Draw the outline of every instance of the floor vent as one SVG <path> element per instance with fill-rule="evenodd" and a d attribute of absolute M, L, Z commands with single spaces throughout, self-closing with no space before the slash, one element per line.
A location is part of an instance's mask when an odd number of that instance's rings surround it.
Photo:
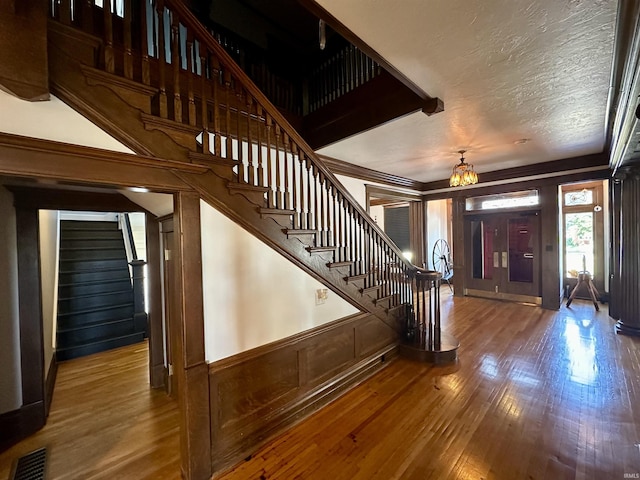
<path fill-rule="evenodd" d="M 46 448 L 42 448 L 18 458 L 16 465 L 14 474 L 9 480 L 45 480 L 46 454 Z"/>

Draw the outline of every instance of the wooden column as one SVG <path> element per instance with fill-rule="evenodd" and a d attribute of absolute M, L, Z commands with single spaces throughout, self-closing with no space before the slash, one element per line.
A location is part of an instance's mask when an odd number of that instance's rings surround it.
<path fill-rule="evenodd" d="M 174 308 L 172 337 L 173 359 L 173 370 L 177 380 L 180 409 L 181 463 L 183 478 L 190 480 L 202 480 L 209 479 L 211 475 L 210 405 L 209 400 L 208 367 L 205 360 L 204 337 L 204 330 L 200 214 L 200 203 L 199 196 L 190 192 L 181 192 L 174 195 L 174 228 L 175 276 Z"/>
<path fill-rule="evenodd" d="M 418 201 L 416 202 L 409 202 L 409 214 L 410 218 L 409 222 L 410 228 L 410 249 L 414 255 L 412 262 L 413 264 L 421 267 L 428 268 L 425 264 L 427 261 L 425 254 L 425 213 L 424 211 L 426 203 L 422 201 Z"/>
<path fill-rule="evenodd" d="M 20 347 L 22 378 L 22 409 L 29 414 L 24 416 L 20 426 L 23 437 L 36 431 L 44 426 L 45 420 L 44 384 L 45 380 L 42 314 L 41 304 L 39 246 L 39 225 L 38 210 L 34 208 L 23 208 L 16 205 L 16 222 L 18 253 L 19 312 L 20 324 Z"/>
<path fill-rule="evenodd" d="M 162 288 L 160 263 L 161 261 L 159 223 L 152 215 L 146 214 L 147 271 L 148 277 L 148 290 L 149 294 L 148 317 L 149 355 L 149 373 L 150 383 L 153 388 L 159 388 L 164 386 L 164 365 L 162 319 Z"/>
<path fill-rule="evenodd" d="M 610 267 L 609 290 L 610 294 L 609 307 L 608 311 L 611 318 L 618 320 L 620 319 L 619 309 L 620 301 L 620 274 L 621 220 L 621 196 L 622 184 L 620 179 L 614 179 L 610 183 L 610 201 L 609 205 L 610 217 L 611 246 L 609 254 L 610 256 Z"/>
<path fill-rule="evenodd" d="M 542 307 L 548 309 L 559 310 L 562 298 L 561 277 L 561 270 L 558 240 L 560 233 L 558 195 L 558 185 L 546 185 L 539 188 L 541 212 L 540 219 L 540 253 L 542 257 L 540 263 L 541 274 L 540 293 L 542 300 Z"/>
<path fill-rule="evenodd" d="M 621 214 L 620 219 L 619 240 L 620 244 L 619 261 L 616 270 L 619 279 L 615 283 L 618 288 L 617 294 L 612 298 L 617 304 L 614 309 L 620 318 L 615 327 L 617 333 L 636 336 L 640 336 L 640 247 L 640 224 L 638 220 L 640 212 L 640 167 L 628 167 L 620 170 L 616 176 L 620 181 L 620 195 L 619 209 Z M 613 209 L 614 213 L 618 208 L 618 204 Z"/>
<path fill-rule="evenodd" d="M 464 236 L 464 224 L 465 198 L 461 196 L 452 198 L 452 224 L 453 250 L 454 290 L 454 296 L 464 296 L 464 291 L 466 287 L 465 274 L 465 264 L 466 258 Z"/>

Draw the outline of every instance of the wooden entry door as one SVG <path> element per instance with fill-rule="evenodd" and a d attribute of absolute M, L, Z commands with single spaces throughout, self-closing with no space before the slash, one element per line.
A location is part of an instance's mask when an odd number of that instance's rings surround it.
<path fill-rule="evenodd" d="M 538 211 L 477 215 L 467 217 L 465 223 L 465 239 L 468 256 L 465 260 L 466 268 L 466 285 L 465 294 L 509 300 L 541 303 L 540 282 L 540 219 Z"/>

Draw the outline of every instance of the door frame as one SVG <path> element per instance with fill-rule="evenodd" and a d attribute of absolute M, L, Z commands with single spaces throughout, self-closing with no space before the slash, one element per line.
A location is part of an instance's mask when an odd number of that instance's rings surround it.
<path fill-rule="evenodd" d="M 541 210 L 538 208 L 528 209 L 514 209 L 486 212 L 469 212 L 464 214 L 464 244 L 469 257 L 464 271 L 465 279 L 464 295 L 537 304 L 542 305 L 542 289 L 541 280 L 542 260 L 541 237 Z M 533 252 L 534 256 L 533 271 L 533 285 L 527 283 L 524 285 L 520 282 L 513 282 L 509 280 L 509 267 L 512 261 L 509 254 L 508 238 L 509 228 L 509 221 L 521 217 L 536 217 L 536 231 L 533 237 Z M 497 245 L 494 245 L 494 257 L 492 261 L 498 277 L 494 276 L 490 279 L 478 279 L 473 276 L 473 251 L 471 226 L 473 221 L 487 221 L 490 219 L 496 223 L 496 230 L 501 229 Z"/>

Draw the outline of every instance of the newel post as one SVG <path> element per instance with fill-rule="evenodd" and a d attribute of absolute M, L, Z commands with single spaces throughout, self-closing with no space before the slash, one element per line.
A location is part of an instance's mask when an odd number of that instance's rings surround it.
<path fill-rule="evenodd" d="M 143 260 L 136 259 L 131 261 L 129 264 L 132 268 L 133 293 L 134 305 L 134 326 L 135 332 L 144 332 L 147 336 L 147 325 L 148 317 L 145 308 L 144 284 L 145 284 L 144 268 L 147 263 Z"/>

